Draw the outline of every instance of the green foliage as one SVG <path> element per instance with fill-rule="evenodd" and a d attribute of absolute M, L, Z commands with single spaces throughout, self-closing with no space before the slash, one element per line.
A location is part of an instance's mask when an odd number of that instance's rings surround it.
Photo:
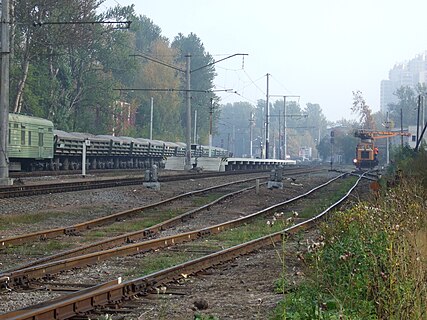
<path fill-rule="evenodd" d="M 149 259 L 142 259 L 139 263 L 135 265 L 134 269 L 129 271 L 124 274 L 126 275 L 141 276 L 153 273 L 157 271 L 165 269 L 185 262 L 191 259 L 191 257 L 189 254 L 185 254 L 178 252 L 162 252 L 164 253 L 157 254 Z"/>
<path fill-rule="evenodd" d="M 389 114 L 391 122 L 395 125 L 392 126 L 400 126 L 401 120 L 401 111 L 403 115 L 403 126 L 406 127 L 409 125 L 416 125 L 417 113 L 417 92 L 410 87 L 402 86 L 395 92 L 396 97 L 397 95 L 398 103 L 392 103 L 388 105 L 389 109 Z"/>
<path fill-rule="evenodd" d="M 426 192 L 416 180 L 401 180 L 398 188 L 388 191 L 386 196 L 378 200 L 375 204 L 361 203 L 352 209 L 344 212 L 337 212 L 322 228 L 325 245 L 323 249 L 307 254 L 308 270 L 308 278 L 296 291 L 286 295 L 276 312 L 276 319 L 422 319 L 426 316 L 427 304 L 427 261 L 425 257 L 427 220 L 425 216 L 426 208 Z"/>
<path fill-rule="evenodd" d="M 397 174 L 398 169 L 405 174 L 404 175 L 420 181 L 422 185 L 426 188 L 427 186 L 427 151 L 425 146 L 421 146 L 418 152 L 415 151 L 408 146 L 404 146 L 406 147 L 395 149 L 393 151 L 392 156 L 394 160 L 392 164 L 388 167 L 388 175 L 386 179 L 393 181 Z"/>
<path fill-rule="evenodd" d="M 215 146 L 221 146 L 222 141 L 222 147 L 228 149 L 236 155 L 249 154 L 249 143 L 244 141 L 249 135 L 249 120 L 251 116 L 251 112 L 255 111 L 254 107 L 249 103 L 245 102 L 237 102 L 232 104 L 230 103 L 221 106 L 220 110 L 220 117 L 214 122 L 216 127 L 215 138 L 213 142 Z"/>
<path fill-rule="evenodd" d="M 351 164 L 355 156 L 355 148 L 359 140 L 352 135 L 353 131 L 351 127 L 349 128 L 339 128 L 335 130 L 334 141 L 333 147 L 331 146 L 330 135 L 325 136 L 321 139 L 320 143 L 317 147 L 321 158 L 330 160 L 331 152 L 332 151 L 333 155 L 341 155 L 341 159 L 342 163 L 347 164 Z"/>
<path fill-rule="evenodd" d="M 353 92 L 353 105 L 351 109 L 352 113 L 356 113 L 360 115 L 359 121 L 361 128 L 366 129 L 375 129 L 375 125 L 373 116 L 372 115 L 372 111 L 369 105 L 367 105 L 365 99 L 364 99 L 361 91 L 355 91 L 357 92 Z"/>
<path fill-rule="evenodd" d="M 101 13 L 97 11 L 100 2 L 96 0 L 72 0 L 58 6 L 56 0 L 32 1 L 16 1 L 14 21 L 40 21 L 45 23 L 36 27 L 27 23 L 15 24 L 12 29 L 14 55 L 11 64 L 11 111 L 44 117 L 53 120 L 56 128 L 69 131 L 78 131 L 96 134 L 111 134 L 113 126 L 117 134 L 148 137 L 150 121 L 150 98 L 155 97 L 154 128 L 154 138 L 163 140 L 183 141 L 186 113 L 182 97 L 178 91 L 167 93 L 125 90 L 113 90 L 119 88 L 138 88 L 183 89 L 183 74 L 157 63 L 135 56 L 138 52 L 147 53 L 168 64 L 186 68 L 181 52 L 193 54 L 192 69 L 213 62 L 212 57 L 206 52 L 200 39 L 192 33 L 187 38 L 179 34 L 172 47 L 167 39 L 161 35 L 161 29 L 145 16 L 136 16 L 133 5 L 125 7 L 117 6 Z M 195 93 L 192 100 L 194 108 L 200 108 L 198 121 L 203 137 L 207 134 L 210 99 L 218 100 L 217 96 Z M 195 73 L 192 82 L 193 89 L 209 90 L 213 88 L 214 67 L 212 66 Z M 99 23 L 89 24 L 80 22 L 105 20 L 132 21 L 130 29 L 119 29 L 116 25 Z M 129 106 L 130 114 L 125 117 L 123 107 L 117 107 L 119 101 Z M 65 24 L 50 24 L 53 20 Z"/>
<path fill-rule="evenodd" d="M 191 89 L 194 90 L 209 91 L 215 88 L 213 82 L 215 75 L 215 69 L 214 65 L 205 67 L 215 61 L 209 53 L 205 51 L 204 45 L 199 37 L 193 33 L 190 33 L 187 37 L 180 33 L 174 38 L 171 47 L 177 51 L 175 63 L 184 67 L 186 63 L 186 55 L 191 53 L 191 70 L 195 72 L 191 72 Z M 209 109 L 211 105 L 211 98 L 218 100 L 213 94 L 208 94 L 204 92 L 197 92 L 191 92 L 192 110 L 197 110 L 197 130 L 200 142 L 207 144 L 207 138 L 209 131 Z M 182 104 L 181 115 L 182 127 L 186 127 L 186 109 L 185 104 Z"/>
<path fill-rule="evenodd" d="M 41 242 L 34 244 L 30 243 L 21 245 L 16 247 L 12 246 L 5 249 L 8 254 L 13 254 L 29 256 L 36 256 L 54 254 L 52 253 L 71 248 L 73 246 L 70 244 L 65 244 L 64 242 L 57 240 L 49 240 Z"/>
<path fill-rule="evenodd" d="M 0 230 L 9 229 L 19 227 L 23 225 L 30 225 L 46 220 L 52 220 L 61 216 L 65 216 L 70 213 L 46 212 L 32 212 L 30 213 L 17 215 L 17 214 L 0 215 Z"/>

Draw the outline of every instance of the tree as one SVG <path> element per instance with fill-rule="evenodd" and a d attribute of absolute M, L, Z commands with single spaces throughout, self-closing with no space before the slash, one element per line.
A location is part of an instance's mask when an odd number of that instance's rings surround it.
<path fill-rule="evenodd" d="M 155 107 L 153 133 L 157 139 L 174 140 L 178 141 L 184 138 L 182 127 L 176 124 L 180 119 L 180 113 L 182 101 L 178 92 L 165 92 L 154 91 L 146 93 L 141 100 L 141 104 L 139 110 L 140 125 L 147 137 L 150 121 L 150 101 L 153 96 Z M 141 87 L 146 88 L 173 89 L 179 89 L 181 82 L 176 70 L 172 69 L 151 61 L 144 63 L 138 81 Z M 162 57 L 162 61 L 170 64 L 174 64 L 175 50 L 169 47 L 169 43 L 163 39 L 160 38 L 153 42 L 150 48 L 150 52 L 157 57 Z"/>
<path fill-rule="evenodd" d="M 360 117 L 359 121 L 362 128 L 367 129 L 375 129 L 375 124 L 372 116 L 372 112 L 370 107 L 366 103 L 365 99 L 364 99 L 361 91 L 355 91 L 357 92 L 353 92 L 353 105 L 351 109 L 352 113 L 357 113 L 361 116 Z"/>
<path fill-rule="evenodd" d="M 222 146 L 232 152 L 236 156 L 249 155 L 250 135 L 249 133 L 250 129 L 250 122 L 249 122 L 251 115 L 254 111 L 254 106 L 247 102 L 238 102 L 231 104 L 229 103 L 220 107 L 220 115 L 218 119 L 215 123 L 216 133 L 214 143 L 217 146 Z"/>
<path fill-rule="evenodd" d="M 190 33 L 187 37 L 180 33 L 174 39 L 172 43 L 172 48 L 176 49 L 178 53 L 176 61 L 180 66 L 185 66 L 187 53 L 191 55 L 191 70 L 201 69 L 191 73 L 191 90 L 210 91 L 214 88 L 213 82 L 215 75 L 215 69 L 213 65 L 206 67 L 204 67 L 214 62 L 213 57 L 206 51 L 202 42 L 195 34 Z M 209 128 L 209 110 L 211 103 L 211 98 L 213 98 L 216 103 L 220 99 L 212 93 L 198 92 L 191 92 L 191 97 L 192 111 L 197 110 L 197 122 L 199 125 L 198 131 L 202 142 L 206 144 Z M 183 102 L 181 112 L 181 124 L 185 129 L 186 123 L 186 115 L 187 111 L 184 103 Z"/>
<path fill-rule="evenodd" d="M 408 86 L 403 86 L 396 91 L 395 94 L 398 99 L 398 103 L 392 103 L 388 105 L 389 109 L 389 113 L 390 119 L 396 126 L 400 126 L 401 111 L 403 115 L 403 126 L 406 127 L 410 125 L 417 125 L 417 117 L 418 95 L 425 95 L 427 90 L 425 84 L 419 85 L 414 89 Z"/>

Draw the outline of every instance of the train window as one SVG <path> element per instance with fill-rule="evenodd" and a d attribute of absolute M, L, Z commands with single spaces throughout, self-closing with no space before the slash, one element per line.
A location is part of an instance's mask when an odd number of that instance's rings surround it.
<path fill-rule="evenodd" d="M 14 128 L 18 128 L 19 126 L 16 122 L 14 125 Z"/>
<path fill-rule="evenodd" d="M 11 129 L 9 128 L 8 140 L 8 144 L 11 145 Z"/>
<path fill-rule="evenodd" d="M 43 139 L 44 135 L 43 132 L 39 132 L 39 139 L 38 146 L 40 147 L 44 145 L 43 143 Z"/>
<path fill-rule="evenodd" d="M 28 134 L 28 145 L 31 146 L 31 141 L 32 143 L 31 139 L 32 141 L 31 136 L 31 131 L 29 131 Z"/>
<path fill-rule="evenodd" d="M 369 159 L 369 151 L 362 151 L 361 154 L 361 159 Z"/>
<path fill-rule="evenodd" d="M 22 129 L 21 132 L 21 145 L 25 145 L 25 129 Z"/>

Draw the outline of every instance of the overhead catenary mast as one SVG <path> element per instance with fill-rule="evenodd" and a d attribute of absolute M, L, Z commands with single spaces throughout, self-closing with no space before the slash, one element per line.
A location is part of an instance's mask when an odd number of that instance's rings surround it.
<path fill-rule="evenodd" d="M 9 0 L 2 0 L 1 10 L 2 8 L 1 19 L 1 67 L 0 90 L 0 185 L 9 185 L 13 183 L 9 177 L 9 165 L 7 157 L 7 144 L 8 128 L 9 106 L 9 74 L 10 44 L 9 34 L 10 30 L 9 17 Z"/>
<path fill-rule="evenodd" d="M 266 101 L 266 105 L 265 118 L 266 116 L 265 125 L 265 159 L 268 159 L 269 157 L 269 116 L 270 118 L 269 111 L 269 78 L 270 74 L 266 73 L 267 79 L 267 86 Z"/>

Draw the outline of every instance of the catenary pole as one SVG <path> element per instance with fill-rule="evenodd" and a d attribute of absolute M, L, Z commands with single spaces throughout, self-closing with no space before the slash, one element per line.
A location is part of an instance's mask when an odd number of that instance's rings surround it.
<path fill-rule="evenodd" d="M 284 102 L 284 160 L 287 160 L 287 115 L 286 100 L 286 96 L 283 96 Z"/>
<path fill-rule="evenodd" d="M 283 159 L 287 160 L 286 159 L 287 153 L 287 118 L 290 117 L 297 116 L 295 115 L 288 115 L 287 113 L 286 102 L 286 98 L 289 97 L 295 97 L 299 98 L 301 96 L 297 95 L 270 95 L 270 97 L 283 97 L 284 107 L 284 135 L 283 142 L 284 146 L 283 153 Z"/>
<path fill-rule="evenodd" d="M 390 156 L 389 143 L 390 145 L 389 137 L 387 137 L 386 140 L 386 164 L 389 165 L 390 161 Z M 389 112 L 387 112 L 386 127 L 387 131 L 391 130 L 390 129 L 390 123 L 389 116 Z"/>
<path fill-rule="evenodd" d="M 1 67 L 0 90 L 0 185 L 7 185 L 11 184 L 11 180 L 9 178 L 9 166 L 7 156 L 8 118 L 9 116 L 9 74 L 10 44 L 9 34 L 10 30 L 9 17 L 9 0 L 2 0 L 1 27 Z"/>
<path fill-rule="evenodd" d="M 266 131 L 265 134 L 265 158 L 268 159 L 269 157 L 269 113 L 269 76 L 270 76 L 267 72 L 267 87 L 266 102 L 266 106 L 265 117 L 266 115 L 265 126 Z"/>
<path fill-rule="evenodd" d="M 213 115 L 213 98 L 211 98 L 210 101 L 211 103 L 209 111 L 209 157 L 213 156 L 212 155 L 212 139 Z"/>
<path fill-rule="evenodd" d="M 153 111 L 154 103 L 154 99 L 155 98 L 151 97 L 150 114 L 150 140 L 154 139 L 153 138 Z"/>
<path fill-rule="evenodd" d="M 190 76 L 191 72 L 191 55 L 187 53 L 186 58 L 186 103 L 187 107 L 186 116 L 187 117 L 186 122 L 186 155 L 184 167 L 185 170 L 190 170 L 192 166 L 191 165 L 191 127 L 192 129 L 191 122 L 191 86 L 190 82 L 191 80 Z"/>
<path fill-rule="evenodd" d="M 194 126 L 193 143 L 196 144 L 197 144 L 197 110 L 194 110 Z"/>
<path fill-rule="evenodd" d="M 219 60 L 202 66 L 191 71 L 191 53 L 186 54 L 186 66 L 185 70 L 177 66 L 172 65 L 165 62 L 149 56 L 141 53 L 130 56 L 135 56 L 142 57 L 149 60 L 154 62 L 176 70 L 185 73 L 186 77 L 186 84 L 185 86 L 186 96 L 186 154 L 184 168 L 185 170 L 189 170 L 192 168 L 191 161 L 191 128 L 192 130 L 191 121 L 191 78 L 190 76 L 192 72 L 195 72 L 230 58 L 241 55 L 244 56 L 248 54 L 238 53 L 231 55 Z M 163 89 L 166 91 L 173 91 L 175 90 Z"/>
<path fill-rule="evenodd" d="M 403 133 L 403 111 L 401 107 L 400 112 L 400 121 L 401 133 Z M 403 134 L 401 134 L 401 148 L 403 148 Z"/>
<path fill-rule="evenodd" d="M 253 131 L 254 115 L 252 111 L 251 110 L 250 117 L 250 121 L 249 119 L 250 125 L 250 139 L 249 137 L 250 143 L 250 158 L 253 158 Z"/>

